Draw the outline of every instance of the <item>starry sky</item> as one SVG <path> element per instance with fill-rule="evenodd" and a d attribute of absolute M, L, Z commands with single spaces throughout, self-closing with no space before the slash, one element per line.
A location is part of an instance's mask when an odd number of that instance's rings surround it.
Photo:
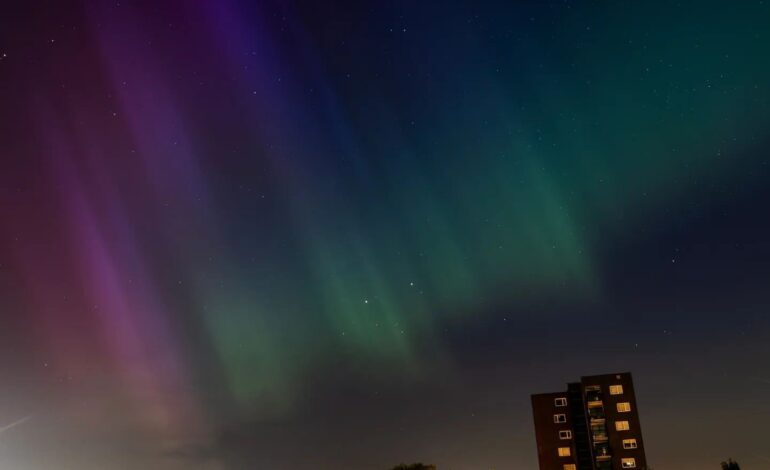
<path fill-rule="evenodd" d="M 634 374 L 649 463 L 657 470 L 704 470 L 731 456 L 750 470 L 770 467 L 766 430 L 770 412 L 770 60 L 770 2 L 385 1 L 233 0 L 87 1 L 9 3 L 0 14 L 0 467 L 18 470 L 159 469 L 384 470 L 403 461 L 427 461 L 444 470 L 535 470 L 536 458 L 529 394 L 559 390 L 582 375 L 629 371 Z"/>

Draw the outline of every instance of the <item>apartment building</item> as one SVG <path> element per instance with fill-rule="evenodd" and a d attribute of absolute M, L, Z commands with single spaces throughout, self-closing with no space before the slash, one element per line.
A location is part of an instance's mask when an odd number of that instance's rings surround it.
<path fill-rule="evenodd" d="M 582 377 L 580 382 L 568 383 L 566 391 L 532 395 L 532 403 L 540 470 L 612 470 L 629 469 L 646 470 L 647 466 L 638 411 L 631 374 L 626 373 Z"/>

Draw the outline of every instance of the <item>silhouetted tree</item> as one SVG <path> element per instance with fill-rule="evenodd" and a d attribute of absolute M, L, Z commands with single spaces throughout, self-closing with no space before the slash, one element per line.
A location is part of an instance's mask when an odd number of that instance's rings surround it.
<path fill-rule="evenodd" d="M 393 470 L 437 470 L 435 465 L 428 465 L 420 463 L 416 463 L 414 464 L 401 464 L 393 468 Z"/>
<path fill-rule="evenodd" d="M 740 467 L 737 462 L 733 461 L 732 459 L 728 459 L 728 461 L 724 462 L 721 463 L 722 470 L 740 470 Z"/>

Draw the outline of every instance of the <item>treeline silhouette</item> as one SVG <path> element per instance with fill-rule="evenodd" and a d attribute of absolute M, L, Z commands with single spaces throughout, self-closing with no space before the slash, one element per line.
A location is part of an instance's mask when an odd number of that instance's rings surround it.
<path fill-rule="evenodd" d="M 435 465 L 431 465 L 420 463 L 415 463 L 413 464 L 401 464 L 396 466 L 391 470 L 437 470 L 437 467 Z M 740 467 L 737 462 L 736 462 L 731 459 L 729 459 L 725 462 L 721 462 L 721 466 L 722 470 L 740 470 Z M 652 470 L 652 467 L 646 467 L 641 470 Z"/>
<path fill-rule="evenodd" d="M 740 470 L 740 467 L 737 462 L 733 461 L 732 459 L 728 459 L 728 461 L 724 462 L 721 463 L 722 470 Z"/>

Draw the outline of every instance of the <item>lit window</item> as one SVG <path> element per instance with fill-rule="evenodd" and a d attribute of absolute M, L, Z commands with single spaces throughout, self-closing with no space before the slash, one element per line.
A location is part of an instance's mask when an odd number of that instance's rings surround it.
<path fill-rule="evenodd" d="M 619 402 L 621 403 L 617 403 L 617 411 L 620 412 L 630 412 L 631 410 L 631 404 L 628 402 Z"/>
<path fill-rule="evenodd" d="M 635 439 L 625 439 L 621 442 L 623 443 L 623 448 L 626 449 L 636 449 L 637 447 L 637 440 Z"/>
<path fill-rule="evenodd" d="M 615 425 L 617 431 L 626 431 L 630 429 L 629 422 L 627 421 L 617 421 L 616 420 Z"/>
<path fill-rule="evenodd" d="M 623 394 L 623 386 L 621 385 L 611 385 L 610 388 L 610 394 L 613 395 L 619 395 Z"/>
<path fill-rule="evenodd" d="M 621 460 L 621 467 L 624 468 L 636 468 L 636 463 L 634 458 L 624 458 L 622 459 Z"/>
<path fill-rule="evenodd" d="M 566 415 L 564 414 L 555 414 L 554 417 L 554 423 L 566 423 Z"/>
<path fill-rule="evenodd" d="M 563 470 L 577 470 L 576 464 L 564 464 L 563 466 Z"/>
<path fill-rule="evenodd" d="M 572 438 L 572 432 L 569 430 L 561 430 L 563 431 L 559 431 L 559 439 L 563 440 L 567 440 Z"/>
<path fill-rule="evenodd" d="M 556 398 L 555 401 L 555 406 L 558 407 L 563 407 L 567 406 L 567 399 L 565 398 Z"/>
<path fill-rule="evenodd" d="M 569 447 L 559 447 L 558 449 L 558 453 L 559 457 L 567 457 L 571 456 L 571 448 Z"/>

